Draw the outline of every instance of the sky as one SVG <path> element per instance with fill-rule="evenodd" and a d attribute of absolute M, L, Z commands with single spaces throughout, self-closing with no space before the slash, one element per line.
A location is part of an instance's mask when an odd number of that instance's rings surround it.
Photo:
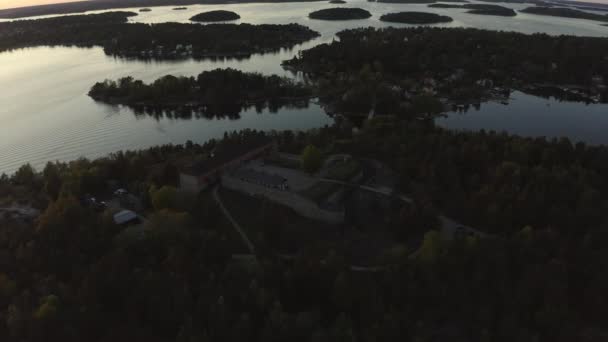
<path fill-rule="evenodd" d="M 30 6 L 37 5 L 57 3 L 64 2 L 70 2 L 70 0 L 4 0 L 0 0 L 0 9 L 13 8 Z"/>
<path fill-rule="evenodd" d="M 65 2 L 76 1 L 74 0 L 0 0 L 0 9 L 12 8 L 29 6 L 54 3 Z M 608 4 L 608 0 L 587 0 L 587 2 L 605 3 Z"/>

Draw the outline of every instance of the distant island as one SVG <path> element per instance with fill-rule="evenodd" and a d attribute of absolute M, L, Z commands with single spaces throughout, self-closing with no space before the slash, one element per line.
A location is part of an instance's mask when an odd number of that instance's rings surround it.
<path fill-rule="evenodd" d="M 435 3 L 428 5 L 428 7 L 433 8 L 458 8 L 460 9 L 465 8 L 461 5 L 447 4 L 441 3 Z"/>
<path fill-rule="evenodd" d="M 347 20 L 366 19 L 372 17 L 371 13 L 363 9 L 357 8 L 331 8 L 327 9 L 324 9 L 312 12 L 308 15 L 311 19 L 326 20 Z"/>
<path fill-rule="evenodd" d="M 413 4 L 427 4 L 434 3 L 437 1 L 435 0 L 378 0 L 375 2 L 382 3 L 394 3 Z"/>
<path fill-rule="evenodd" d="M 231 11 L 221 10 L 210 11 L 201 13 L 194 16 L 190 18 L 191 21 L 200 22 L 212 22 L 227 21 L 231 21 L 240 19 L 240 16 L 236 13 Z"/>
<path fill-rule="evenodd" d="M 313 92 L 309 87 L 296 83 L 289 79 L 277 76 L 266 76 L 256 73 L 247 73 L 233 69 L 217 69 L 210 71 L 204 71 L 196 77 L 176 77 L 171 75 L 165 76 L 149 84 L 127 77 L 114 81 L 108 80 L 96 83 L 87 94 L 94 100 L 111 104 L 119 104 L 142 109 L 149 109 L 153 111 L 167 109 L 180 109 L 186 113 L 193 112 L 202 113 L 208 116 L 237 115 L 244 108 L 252 105 L 275 108 L 285 105 L 309 100 Z"/>
<path fill-rule="evenodd" d="M 513 9 L 501 6 L 496 5 L 474 4 L 467 4 L 462 6 L 464 7 L 462 8 L 471 9 L 466 13 L 483 15 L 504 16 L 510 17 L 515 16 L 518 14 Z"/>
<path fill-rule="evenodd" d="M 207 25 L 172 23 L 151 24 L 135 23 L 127 23 L 128 17 L 138 15 L 132 12 L 110 12 L 99 14 L 66 16 L 33 20 L 24 20 L 0 23 L 0 51 L 43 45 L 52 46 L 77 46 L 84 47 L 101 46 L 107 55 L 128 58 L 146 59 L 223 58 L 248 58 L 251 54 L 272 52 L 284 48 L 293 46 L 317 37 L 319 33 L 299 24 L 276 25 L 226 24 L 211 24 Z"/>
<path fill-rule="evenodd" d="M 189 9 L 186 7 L 176 7 L 172 9 L 175 11 L 184 10 L 185 10 Z"/>
<path fill-rule="evenodd" d="M 572 6 L 575 8 L 583 10 L 600 11 L 604 12 L 608 11 L 608 8 L 601 7 L 585 6 Z"/>
<path fill-rule="evenodd" d="M 391 3 L 410 4 L 433 4 L 438 2 L 440 0 L 369 0 L 370 2 L 387 3 Z M 466 0 L 441 0 L 441 2 L 453 2 L 464 3 L 468 3 L 468 1 Z"/>
<path fill-rule="evenodd" d="M 434 13 L 420 12 L 401 12 L 397 13 L 391 13 L 383 15 L 380 18 L 381 21 L 390 22 L 412 24 L 424 24 L 445 23 L 453 21 L 452 17 L 439 15 Z"/>
<path fill-rule="evenodd" d="M 477 0 L 481 2 L 500 3 L 514 3 L 518 4 L 529 3 L 538 3 L 542 1 L 540 0 Z"/>
<path fill-rule="evenodd" d="M 431 4 L 427 7 L 434 8 L 453 8 L 466 9 L 470 10 L 466 13 L 484 15 L 507 16 L 516 16 L 517 14 L 515 10 L 505 7 L 496 5 L 488 4 L 466 4 L 462 5 L 444 4 L 439 3 L 437 4 Z"/>
<path fill-rule="evenodd" d="M 223 4 L 246 3 L 276 3 L 299 2 L 314 2 L 323 0 L 89 0 L 87 1 L 80 1 L 43 5 L 31 6 L 0 10 L 0 19 L 12 19 L 48 15 L 65 14 L 114 9 L 166 6 L 179 6 L 203 4 Z"/>
<path fill-rule="evenodd" d="M 138 11 L 140 12 L 149 12 L 153 11 L 149 8 L 143 8 Z"/>
<path fill-rule="evenodd" d="M 330 0 L 329 3 L 334 4 L 344 4 L 347 2 L 343 0 Z"/>
<path fill-rule="evenodd" d="M 560 17 L 592 20 L 599 21 L 608 21 L 608 15 L 602 15 L 573 9 L 569 8 L 557 7 L 529 7 L 520 11 L 520 12 L 530 14 L 531 14 Z"/>

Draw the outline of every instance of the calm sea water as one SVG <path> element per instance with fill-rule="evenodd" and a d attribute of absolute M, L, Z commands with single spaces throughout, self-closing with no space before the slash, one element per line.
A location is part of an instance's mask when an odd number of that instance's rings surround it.
<path fill-rule="evenodd" d="M 346 5 L 368 9 L 374 15 L 371 19 L 333 22 L 311 20 L 306 17 L 310 11 L 335 6 L 324 3 L 250 4 L 191 6 L 185 11 L 173 11 L 171 7 L 154 7 L 151 12 L 141 13 L 131 21 L 153 23 L 173 21 L 188 22 L 188 18 L 199 12 L 221 8 L 236 11 L 243 18 L 237 22 L 282 24 L 296 22 L 323 33 L 321 37 L 291 49 L 272 54 L 256 55 L 247 60 L 156 62 L 147 62 L 118 59 L 106 56 L 101 49 L 61 48 L 41 47 L 0 53 L 0 172 L 12 172 L 26 161 L 39 168 L 51 160 L 70 160 L 82 157 L 95 158 L 117 150 L 143 148 L 164 143 L 183 143 L 188 140 L 202 142 L 229 131 L 247 128 L 264 129 L 309 129 L 329 124 L 333 121 L 316 104 L 304 109 L 284 109 L 276 113 L 245 111 L 238 120 L 222 119 L 156 119 L 145 116 L 135 116 L 130 109 L 94 103 L 86 94 L 95 82 L 108 78 L 113 79 L 129 75 L 148 82 L 167 74 L 180 75 L 196 75 L 205 70 L 230 67 L 242 70 L 289 76 L 295 76 L 280 67 L 281 61 L 291 58 L 299 51 L 334 39 L 335 33 L 343 29 L 369 26 L 384 27 L 390 25 L 377 20 L 381 14 L 405 10 L 416 10 L 451 15 L 455 22 L 439 25 L 446 27 L 472 27 L 528 33 L 543 32 L 554 35 L 565 34 L 608 37 L 608 28 L 591 21 L 566 19 L 520 14 L 514 18 L 471 15 L 459 9 L 433 9 L 423 5 L 386 4 L 370 3 L 364 0 L 352 0 Z M 606 107 L 554 102 L 549 107 L 541 100 L 533 97 L 517 96 L 510 107 L 490 104 L 484 105 L 481 112 L 452 116 L 439 123 L 448 127 L 473 129 L 484 128 L 501 130 L 530 135 L 563 135 L 593 143 L 608 143 L 608 139 L 599 132 L 602 127 L 608 127 L 605 117 Z M 520 9 L 526 5 L 508 5 Z"/>
<path fill-rule="evenodd" d="M 608 136 L 605 132 L 608 128 L 608 104 L 587 104 L 572 102 L 561 102 L 553 98 L 548 99 L 513 91 L 508 106 L 495 102 L 483 103 L 478 111 L 473 108 L 463 113 L 453 112 L 442 118 L 436 119 L 436 123 L 443 127 L 460 130 L 486 130 L 503 131 L 524 136 L 544 136 L 548 138 L 567 137 L 574 142 L 582 141 L 592 144 L 603 144 L 608 145 Z"/>

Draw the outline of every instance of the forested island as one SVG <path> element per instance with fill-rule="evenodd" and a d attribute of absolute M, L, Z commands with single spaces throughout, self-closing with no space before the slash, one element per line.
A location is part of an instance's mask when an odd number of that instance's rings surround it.
<path fill-rule="evenodd" d="M 605 53 L 608 49 L 608 40 L 600 38 L 562 36 L 555 37 L 543 34 L 527 35 L 518 33 L 456 28 L 452 29 L 431 28 L 377 29 L 344 30 L 338 34 L 340 39 L 330 44 L 323 44 L 302 52 L 300 56 L 284 63 L 286 67 L 308 73 L 318 84 L 320 98 L 330 112 L 345 113 L 366 117 L 371 111 L 378 114 L 426 116 L 443 112 L 446 104 L 475 104 L 491 98 L 500 99 L 508 97 L 509 89 L 517 89 L 529 92 L 533 89 L 545 89 L 549 86 L 562 89 L 564 93 L 554 93 L 559 98 L 566 98 L 565 93 L 576 93 L 588 102 L 608 102 L 608 72 Z M 360 79 L 344 77 L 344 75 L 360 75 Z"/>
<path fill-rule="evenodd" d="M 551 16 L 568 18 L 572 18 L 592 20 L 599 21 L 608 22 L 608 15 L 604 15 L 598 14 L 577 10 L 571 8 L 555 7 L 529 7 L 520 11 L 523 13 Z"/>
<path fill-rule="evenodd" d="M 400 12 L 398 13 L 391 13 L 383 15 L 380 18 L 381 21 L 401 23 L 412 24 L 423 24 L 446 23 L 454 21 L 450 16 L 444 16 L 433 13 L 421 12 Z"/>
<path fill-rule="evenodd" d="M 209 22 L 230 21 L 237 20 L 241 18 L 237 13 L 231 11 L 221 10 L 214 10 L 216 11 L 211 11 L 200 13 L 190 18 L 191 21 L 198 22 Z"/>
<path fill-rule="evenodd" d="M 79 46 L 83 47 L 102 46 L 106 54 L 120 57 L 144 59 L 216 58 L 234 57 L 247 58 L 252 54 L 269 52 L 292 46 L 317 37 L 318 33 L 304 26 L 296 24 L 279 25 L 221 24 L 200 25 L 196 24 L 165 23 L 159 24 L 126 23 L 129 17 L 137 14 L 128 12 L 111 12 L 101 14 L 79 15 L 33 20 L 25 20 L 0 23 L 0 51 L 43 45 L 54 46 Z"/>
<path fill-rule="evenodd" d="M 346 1 L 342 0 L 330 0 L 329 3 L 334 4 L 343 4 L 347 3 Z"/>
<path fill-rule="evenodd" d="M 445 8 L 443 9 L 452 8 L 465 8 L 461 5 L 455 4 L 435 3 L 433 3 L 427 6 L 430 8 Z"/>
<path fill-rule="evenodd" d="M 131 77 L 122 78 L 116 81 L 108 80 L 94 84 L 88 95 L 95 100 L 111 104 L 120 104 L 143 110 L 172 110 L 201 113 L 207 117 L 224 116 L 237 116 L 245 108 L 252 106 L 259 108 L 269 107 L 274 111 L 284 105 L 299 103 L 307 103 L 312 94 L 311 88 L 277 76 L 265 76 L 255 73 L 246 73 L 232 69 L 218 69 L 203 72 L 196 77 L 177 77 L 170 75 L 165 76 L 149 84 L 144 83 Z"/>
<path fill-rule="evenodd" d="M 484 15 L 504 16 L 509 17 L 516 16 L 517 14 L 513 9 L 501 6 L 496 5 L 474 4 L 466 4 L 462 7 L 470 10 L 466 13 Z"/>
<path fill-rule="evenodd" d="M 308 15 L 311 19 L 324 20 L 349 20 L 366 19 L 371 17 L 371 13 L 363 9 L 357 8 L 344 8 L 340 7 L 338 8 L 334 8 L 324 9 L 312 12 Z"/>
<path fill-rule="evenodd" d="M 517 14 L 515 10 L 505 7 L 496 5 L 488 4 L 466 4 L 462 5 L 444 4 L 432 4 L 427 7 L 436 8 L 455 8 L 466 9 L 470 10 L 466 13 L 484 15 L 509 16 L 516 16 Z"/>
<path fill-rule="evenodd" d="M 189 8 L 185 7 L 176 7 L 172 9 L 175 11 L 187 10 Z"/>

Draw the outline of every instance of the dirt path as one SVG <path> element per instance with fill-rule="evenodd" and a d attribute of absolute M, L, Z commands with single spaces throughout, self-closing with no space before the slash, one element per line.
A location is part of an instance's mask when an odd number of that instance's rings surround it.
<path fill-rule="evenodd" d="M 218 192 L 219 187 L 215 187 L 213 191 L 213 197 L 216 202 L 219 206 L 221 210 L 225 217 L 229 220 L 232 225 L 237 231 L 241 237 L 241 238 L 247 247 L 251 254 L 256 255 L 255 247 L 242 228 L 234 218 L 222 202 Z M 256 259 L 257 261 L 257 256 Z"/>

